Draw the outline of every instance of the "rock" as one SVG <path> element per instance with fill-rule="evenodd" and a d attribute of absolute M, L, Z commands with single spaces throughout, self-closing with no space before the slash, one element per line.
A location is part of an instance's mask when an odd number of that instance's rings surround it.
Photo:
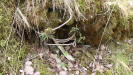
<path fill-rule="evenodd" d="M 60 70 L 59 75 L 68 75 L 66 71 L 61 71 Z"/>
<path fill-rule="evenodd" d="M 30 61 L 26 61 L 25 64 L 25 66 L 31 66 L 32 64 L 32 62 Z"/>
<path fill-rule="evenodd" d="M 24 71 L 26 74 L 27 75 L 33 75 L 34 71 L 34 68 L 31 66 L 25 66 Z"/>
<path fill-rule="evenodd" d="M 34 75 L 40 75 L 40 72 L 35 72 Z"/>

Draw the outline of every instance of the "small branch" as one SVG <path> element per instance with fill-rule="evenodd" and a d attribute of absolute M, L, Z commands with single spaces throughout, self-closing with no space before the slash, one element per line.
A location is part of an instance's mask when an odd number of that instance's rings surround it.
<path fill-rule="evenodd" d="M 56 46 L 71 46 L 75 47 L 76 46 L 76 42 L 74 41 L 73 43 L 65 44 L 47 44 L 45 45 Z"/>
<path fill-rule="evenodd" d="M 98 52 L 99 50 L 101 45 L 105 32 L 106 29 L 108 25 L 111 18 L 112 13 L 114 8 L 113 6 L 113 9 L 110 11 L 109 16 L 107 20 L 107 22 L 104 28 L 103 32 L 101 36 L 100 42 L 98 48 Z"/>
<path fill-rule="evenodd" d="M 72 14 L 73 13 L 69 12 L 70 16 L 68 20 L 62 24 L 57 27 L 56 27 L 53 29 L 52 30 L 54 31 L 62 27 L 69 22 L 72 18 Z"/>
<path fill-rule="evenodd" d="M 50 45 L 53 46 L 51 45 L 56 46 L 54 45 L 59 46 L 69 46 L 74 44 L 71 43 L 69 44 L 47 44 L 45 45 Z"/>
<path fill-rule="evenodd" d="M 6 40 L 6 48 L 4 49 L 7 49 L 8 45 L 9 42 L 13 31 L 13 28 L 11 28 L 10 32 Z"/>
<path fill-rule="evenodd" d="M 66 39 L 54 39 L 60 43 L 64 43 L 74 39 L 75 35 L 75 32 L 72 36 Z"/>
<path fill-rule="evenodd" d="M 16 10 L 20 15 L 21 16 L 23 21 L 24 21 L 28 28 L 30 27 L 30 25 L 27 20 L 27 19 L 18 7 Z"/>
<path fill-rule="evenodd" d="M 66 51 L 65 51 L 64 47 L 63 47 L 59 45 L 56 46 L 61 50 L 61 51 L 63 54 L 68 60 L 75 61 L 75 59 Z M 59 44 L 58 41 L 54 40 L 56 39 L 54 38 L 51 39 L 56 43 L 54 44 Z"/>
<path fill-rule="evenodd" d="M 59 43 L 63 43 L 67 42 L 71 40 L 73 40 L 74 36 L 75 38 L 75 32 L 72 36 L 66 39 L 54 39 Z M 74 48 L 76 45 L 75 39 L 73 43 L 65 44 L 45 44 L 48 45 L 52 45 L 55 46 L 53 45 L 59 46 L 57 45 L 64 46 L 68 46 L 72 45 Z"/>

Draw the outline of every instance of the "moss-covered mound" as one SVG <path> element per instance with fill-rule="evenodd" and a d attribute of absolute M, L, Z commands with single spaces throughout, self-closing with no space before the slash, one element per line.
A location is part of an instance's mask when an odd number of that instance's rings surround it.
<path fill-rule="evenodd" d="M 93 45 L 98 45 L 102 39 L 103 41 L 103 42 L 109 39 L 119 39 L 117 40 L 123 39 L 123 38 L 132 36 L 132 33 L 131 33 L 133 29 L 132 24 L 131 4 L 127 3 L 126 2 L 126 6 L 118 1 L 111 2 L 100 0 L 56 0 L 33 0 L 23 0 L 19 2 L 17 2 L 17 4 L 14 15 L 14 26 L 17 26 L 17 28 L 21 33 L 23 29 L 30 30 L 35 29 L 35 30 L 39 29 L 39 31 L 43 31 L 49 27 L 56 31 L 59 37 L 65 34 L 63 30 L 68 34 L 71 27 L 77 25 L 80 30 L 81 33 L 86 37 L 85 41 L 87 41 L 84 43 L 89 43 Z M 57 27 L 63 24 L 67 26 L 63 28 L 61 27 Z M 60 31 L 57 31 L 55 30 L 60 29 Z M 125 12 L 127 10 L 131 12 Z M 124 1 L 127 2 L 126 0 Z M 61 33 L 58 32 L 63 32 Z M 123 5 L 123 9 L 122 7 Z M 125 7 L 125 11 L 124 9 Z"/>
<path fill-rule="evenodd" d="M 83 44 L 90 44 L 96 46 L 97 46 L 102 43 L 105 43 L 111 40 L 121 40 L 125 39 L 129 37 L 133 37 L 133 22 L 132 5 L 133 5 L 131 0 L 114 0 L 110 1 L 104 0 L 0 0 L 0 60 L 1 58 L 0 65 L 0 74 L 10 74 L 14 75 L 15 74 L 19 74 L 19 71 L 23 66 L 26 57 L 30 51 L 31 49 L 31 53 L 35 51 L 36 43 L 35 46 L 31 46 L 31 43 L 23 42 L 24 40 L 25 39 L 29 41 L 39 42 L 35 39 L 37 38 L 44 37 L 43 35 L 38 36 L 38 34 L 43 33 L 45 35 L 49 34 L 53 37 L 58 38 L 60 38 L 56 40 L 64 39 L 69 37 L 73 34 L 70 33 L 76 32 L 76 39 L 78 43 Z M 81 64 L 85 66 L 87 65 L 88 67 L 88 60 L 93 61 L 93 57 L 88 58 L 89 54 L 90 55 L 89 51 L 95 51 L 91 49 L 86 50 L 82 49 L 80 49 L 84 51 L 79 55 L 78 59 Z M 44 62 L 39 59 L 35 60 L 35 64 L 34 66 L 38 68 L 43 75 L 51 75 L 51 73 L 47 72 L 47 64 L 43 64 Z M 120 45 L 120 51 L 128 47 L 128 45 Z M 115 70 L 119 72 L 119 68 L 116 67 L 108 72 L 114 73 L 114 69 Z M 113 56 L 111 60 L 115 63 L 116 57 L 124 57 L 120 55 L 121 56 Z M 109 43 L 109 47 L 111 47 L 110 51 L 112 50 L 116 51 L 115 46 L 110 45 Z M 21 37 L 19 38 L 14 35 L 16 33 Z M 122 69 L 120 69 L 120 72 L 124 72 L 122 66 Z M 131 51 L 129 54 L 133 52 L 132 51 L 132 49 L 126 49 Z M 75 53 L 71 51 L 69 53 L 73 54 Z M 38 52 L 41 51 L 40 46 Z M 31 47 L 35 48 L 34 49 L 33 51 Z M 118 65 L 118 67 L 120 67 L 122 65 Z M 69 42 L 65 43 L 68 45 Z M 77 51 L 78 52 L 76 48 L 75 52 Z M 45 37 L 45 39 L 49 38 Z M 50 39 L 50 43 L 52 43 L 51 41 Z M 78 54 L 74 54 L 76 55 L 78 56 Z M 128 48 L 132 48 L 132 45 L 131 47 Z M 119 46 L 119 41 L 118 44 Z M 125 53 L 127 52 L 122 52 Z M 116 64 L 117 66 L 117 61 Z"/>

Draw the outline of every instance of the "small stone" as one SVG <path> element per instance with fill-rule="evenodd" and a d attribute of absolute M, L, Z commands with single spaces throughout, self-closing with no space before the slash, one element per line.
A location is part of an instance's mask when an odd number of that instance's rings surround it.
<path fill-rule="evenodd" d="M 43 61 L 43 58 L 44 54 L 42 52 L 41 54 L 40 52 L 39 56 Z"/>
<path fill-rule="evenodd" d="M 73 65 L 71 62 L 68 62 L 68 65 L 70 68 L 74 66 Z"/>
<path fill-rule="evenodd" d="M 103 50 L 107 49 L 106 48 L 105 45 L 101 45 L 100 49 Z"/>
<path fill-rule="evenodd" d="M 24 75 L 24 70 L 19 70 L 20 74 L 20 75 Z"/>
<path fill-rule="evenodd" d="M 106 65 L 107 68 L 111 68 L 113 65 L 114 64 L 110 64 Z"/>
<path fill-rule="evenodd" d="M 19 70 L 20 73 L 21 71 L 21 73 L 25 71 L 23 70 Z"/>
<path fill-rule="evenodd" d="M 25 66 L 29 66 L 33 64 L 32 63 L 31 61 L 26 61 L 25 64 Z"/>
<path fill-rule="evenodd" d="M 133 41 L 131 40 L 126 41 L 130 44 L 132 44 Z"/>
<path fill-rule="evenodd" d="M 77 71 L 75 73 L 76 75 L 80 75 L 78 74 L 81 72 Z"/>
<path fill-rule="evenodd" d="M 92 75 L 96 75 L 96 72 L 92 73 L 90 74 Z"/>
<path fill-rule="evenodd" d="M 115 42 L 119 45 L 121 45 L 121 43 L 119 42 Z"/>
<path fill-rule="evenodd" d="M 10 61 L 11 59 L 11 57 L 9 57 L 6 59 Z"/>
<path fill-rule="evenodd" d="M 40 75 L 40 72 L 35 72 L 34 75 Z"/>
<path fill-rule="evenodd" d="M 27 75 L 33 75 L 34 71 L 34 68 L 31 66 L 25 66 L 24 71 L 26 74 Z"/>
<path fill-rule="evenodd" d="M 61 71 L 60 70 L 59 75 L 67 75 L 67 72 L 65 71 Z"/>

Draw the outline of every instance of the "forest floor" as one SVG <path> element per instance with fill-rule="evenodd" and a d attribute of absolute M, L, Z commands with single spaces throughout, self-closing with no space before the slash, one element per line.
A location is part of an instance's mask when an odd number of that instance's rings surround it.
<path fill-rule="evenodd" d="M 104 75 L 132 75 L 133 66 L 132 62 L 133 58 L 133 39 L 132 39 L 121 42 L 114 42 L 112 41 L 106 44 L 102 44 L 100 48 L 98 49 L 89 45 L 77 45 L 76 47 L 64 46 L 63 46 L 65 49 L 67 51 L 72 55 L 75 60 L 76 61 L 71 61 L 66 58 L 65 57 L 59 49 L 55 46 L 50 46 L 50 48 L 38 48 L 34 45 L 30 46 L 32 48 L 29 48 L 30 50 L 24 59 L 26 60 L 22 62 L 24 63 L 23 65 L 19 71 L 21 72 L 18 72 L 22 75 L 25 73 L 33 75 L 40 75 L 38 74 L 45 75 Z M 30 69 L 32 70 L 29 70 Z"/>

